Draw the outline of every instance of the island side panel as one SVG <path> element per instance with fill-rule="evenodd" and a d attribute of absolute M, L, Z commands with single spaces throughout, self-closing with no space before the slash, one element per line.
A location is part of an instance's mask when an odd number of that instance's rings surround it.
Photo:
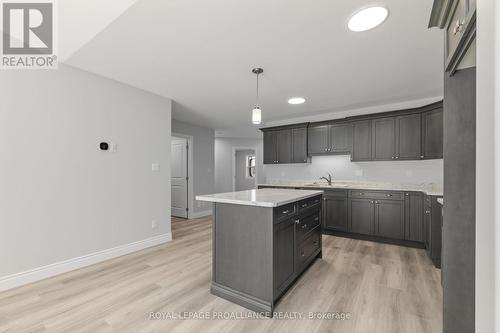
<path fill-rule="evenodd" d="M 212 293 L 226 298 L 227 294 L 231 294 L 230 300 L 247 307 L 253 307 L 249 303 L 257 304 L 257 310 L 269 310 L 258 306 L 272 307 L 273 295 L 273 249 L 272 245 L 273 237 L 273 208 L 219 203 L 214 203 L 213 238 L 213 280 Z M 221 295 L 221 286 L 229 293 Z"/>

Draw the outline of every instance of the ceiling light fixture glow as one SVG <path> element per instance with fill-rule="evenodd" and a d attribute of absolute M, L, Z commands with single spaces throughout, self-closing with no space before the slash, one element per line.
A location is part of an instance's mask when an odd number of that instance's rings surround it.
<path fill-rule="evenodd" d="M 305 98 L 301 97 L 295 97 L 288 99 L 288 103 L 294 105 L 302 104 L 306 101 Z"/>
<path fill-rule="evenodd" d="M 356 13 L 349 19 L 348 23 L 348 27 L 351 31 L 358 32 L 366 31 L 374 28 L 383 23 L 387 18 L 389 13 L 387 9 L 383 7 L 375 6 L 376 7 L 371 7 L 361 10 Z"/>
<path fill-rule="evenodd" d="M 254 68 L 253 70 L 252 68 L 252 73 L 256 75 L 256 102 L 254 107 L 252 110 L 252 123 L 257 125 L 261 123 L 262 119 L 262 113 L 259 104 L 259 75 L 263 73 L 263 69 L 261 68 Z"/>

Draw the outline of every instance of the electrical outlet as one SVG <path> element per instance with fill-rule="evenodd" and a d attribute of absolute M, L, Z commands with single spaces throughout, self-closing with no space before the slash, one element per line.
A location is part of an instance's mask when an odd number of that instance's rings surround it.
<path fill-rule="evenodd" d="M 153 229 L 157 228 L 157 221 L 156 220 L 152 220 L 151 223 L 151 228 Z"/>
<path fill-rule="evenodd" d="M 160 166 L 159 163 L 152 163 L 152 164 L 151 168 L 153 172 L 158 172 L 160 170 Z"/>

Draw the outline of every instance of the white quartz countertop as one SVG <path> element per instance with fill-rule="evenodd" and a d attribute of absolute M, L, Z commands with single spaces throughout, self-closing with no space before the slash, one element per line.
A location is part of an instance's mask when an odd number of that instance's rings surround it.
<path fill-rule="evenodd" d="M 277 207 L 282 205 L 300 200 L 322 194 L 324 191 L 312 190 L 274 189 L 258 189 L 256 190 L 252 190 L 232 192 L 196 196 L 196 200 L 220 203 L 225 203 L 241 205 L 245 205 L 265 207 Z"/>
<path fill-rule="evenodd" d="M 352 189 L 363 190 L 367 190 L 371 189 L 376 190 L 405 191 L 416 191 L 426 193 L 427 195 L 438 196 L 443 196 L 443 190 L 431 185 L 391 183 L 383 182 L 365 182 L 333 181 L 332 185 L 328 185 L 327 183 L 319 182 L 310 182 L 284 183 L 257 184 L 259 186 L 282 187 L 296 188 L 317 189 L 321 190 L 330 189 L 344 189 L 348 190 Z"/>

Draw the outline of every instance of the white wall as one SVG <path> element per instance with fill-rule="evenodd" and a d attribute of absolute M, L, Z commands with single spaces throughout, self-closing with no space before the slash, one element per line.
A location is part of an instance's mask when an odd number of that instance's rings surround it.
<path fill-rule="evenodd" d="M 30 279 L 22 274 L 10 281 L 6 276 L 143 240 L 152 238 L 156 242 L 168 240 L 170 236 L 170 161 L 171 101 L 167 99 L 61 64 L 58 70 L 42 71 L 2 71 L 0 77 L 0 287 L 8 287 L 24 276 L 27 283 Z M 117 144 L 117 152 L 103 152 L 98 149 L 99 141 L 109 141 Z M 45 268 L 49 271 L 37 271 L 33 278 L 53 273 L 55 268 Z M 151 163 L 160 163 L 160 171 L 152 173 Z M 87 256 L 76 264 L 90 263 Z M 158 222 L 158 228 L 152 229 L 153 218 Z M 134 249 L 146 243 L 134 244 Z"/>
<path fill-rule="evenodd" d="M 335 156 L 312 156 L 311 163 L 303 164 L 294 164 L 264 165 L 264 171 L 266 182 L 270 183 L 283 182 L 289 182 L 307 180 L 316 181 L 319 177 L 324 176 L 329 172 L 333 173 L 333 178 L 337 180 L 382 181 L 409 183 L 435 183 L 442 188 L 443 176 L 443 160 L 407 161 L 351 162 L 349 155 L 339 155 Z"/>
<path fill-rule="evenodd" d="M 476 332 L 500 332 L 500 174 L 500 29 L 500 5 L 498 0 L 478 0 L 477 37 L 477 74 L 476 151 L 476 279 L 475 283 L 476 291 Z"/>
<path fill-rule="evenodd" d="M 233 172 L 233 157 L 235 148 L 246 148 L 255 149 L 256 153 L 256 162 L 257 182 L 262 184 L 265 180 L 265 177 L 263 173 L 263 143 L 262 139 L 249 139 L 227 138 L 215 138 L 215 192 L 217 193 L 233 191 L 233 180 L 232 176 Z"/>
<path fill-rule="evenodd" d="M 193 152 L 193 190 L 194 194 L 193 199 L 196 195 L 209 194 L 214 193 L 214 129 L 207 128 L 194 125 L 175 120 L 172 120 L 172 133 L 188 135 L 193 137 Z M 212 206 L 210 202 L 195 201 L 193 210 L 195 214 L 198 213 L 209 212 Z"/>

